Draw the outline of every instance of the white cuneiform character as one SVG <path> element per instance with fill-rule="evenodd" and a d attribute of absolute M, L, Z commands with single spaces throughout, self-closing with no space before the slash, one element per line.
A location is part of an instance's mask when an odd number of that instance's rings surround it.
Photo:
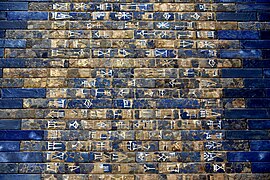
<path fill-rule="evenodd" d="M 62 149 L 62 147 L 63 143 L 61 142 L 47 142 L 48 150 L 55 150 Z"/>
<path fill-rule="evenodd" d="M 59 163 L 48 163 L 50 164 L 46 164 L 46 171 L 50 172 L 57 173 L 60 165 Z"/>
<path fill-rule="evenodd" d="M 210 59 L 209 58 L 208 63 L 211 67 L 215 67 L 216 63 L 217 64 L 216 60 L 212 59 Z"/>
<path fill-rule="evenodd" d="M 180 47 L 184 47 L 182 48 L 188 47 L 192 47 L 194 43 L 194 42 L 182 40 L 180 42 Z"/>
<path fill-rule="evenodd" d="M 177 163 L 178 164 L 169 165 L 171 164 L 167 165 L 167 171 L 171 173 L 180 173 L 181 167 L 181 165 Z"/>
<path fill-rule="evenodd" d="M 196 20 L 199 20 L 201 16 L 197 13 L 195 13 L 189 16 Z"/>
<path fill-rule="evenodd" d="M 60 153 L 53 154 L 52 159 L 55 159 L 64 160 L 65 154 L 64 152 L 58 152 Z M 52 155 L 49 153 L 48 153 L 48 154 Z M 48 157 L 48 156 L 47 155 L 47 157 Z"/>
<path fill-rule="evenodd" d="M 69 9 L 67 9 L 68 7 L 68 3 L 54 3 L 53 6 L 53 10 L 61 10 L 64 11 Z"/>
<path fill-rule="evenodd" d="M 168 157 L 165 153 L 159 153 L 157 156 L 157 160 L 159 161 L 163 161 L 163 162 L 167 161 Z"/>
<path fill-rule="evenodd" d="M 158 22 L 157 25 L 158 28 L 162 28 L 163 30 L 163 28 L 168 29 L 170 28 L 170 24 L 167 22 Z"/>
<path fill-rule="evenodd" d="M 224 168 L 225 164 L 213 164 L 213 168 L 214 172 L 217 172 L 221 170 L 223 171 L 221 172 L 225 172 L 225 166 Z"/>
<path fill-rule="evenodd" d="M 105 17 L 106 13 L 104 12 L 93 12 L 92 15 L 93 16 L 93 20 L 101 19 Z"/>
<path fill-rule="evenodd" d="M 80 124 L 76 121 L 73 122 L 69 124 L 69 128 L 72 128 L 77 129 L 78 128 Z"/>
<path fill-rule="evenodd" d="M 92 106 L 93 105 L 92 100 L 88 99 L 86 99 L 83 104 L 88 108 L 91 108 Z"/>
<path fill-rule="evenodd" d="M 204 152 L 204 160 L 207 161 L 214 161 L 217 156 L 216 157 L 216 153 L 210 152 Z"/>
<path fill-rule="evenodd" d="M 123 107 L 126 108 L 132 108 L 132 101 L 123 99 L 122 102 L 123 100 Z"/>
<path fill-rule="evenodd" d="M 168 51 L 166 50 L 155 50 L 155 55 L 158 56 L 167 57 L 168 55 Z"/>
<path fill-rule="evenodd" d="M 120 12 L 114 16 L 118 18 L 118 19 L 127 20 L 131 19 L 132 17 L 132 13 L 130 12 Z"/>
<path fill-rule="evenodd" d="M 130 141 L 128 141 L 127 144 L 127 149 L 131 151 L 134 151 L 139 150 L 143 147 L 136 142 Z"/>
<path fill-rule="evenodd" d="M 69 15 L 69 13 L 56 12 L 52 12 L 52 18 L 57 20 L 64 19 L 71 19 L 72 17 L 73 16 Z"/>
<path fill-rule="evenodd" d="M 171 16 L 171 14 L 169 13 L 164 13 L 163 16 L 166 20 L 169 20 Z"/>
<path fill-rule="evenodd" d="M 68 165 L 68 169 L 69 168 L 71 172 L 74 172 L 78 169 L 80 169 L 80 166 L 72 165 Z"/>
<path fill-rule="evenodd" d="M 209 149 L 210 150 L 214 150 L 218 149 L 222 147 L 222 143 L 213 141 L 209 141 L 211 142 L 206 142 L 205 147 Z"/>
<path fill-rule="evenodd" d="M 155 167 L 151 167 L 149 164 L 149 166 L 146 164 L 144 164 L 144 172 L 151 171 L 152 170 L 156 170 L 156 168 Z"/>

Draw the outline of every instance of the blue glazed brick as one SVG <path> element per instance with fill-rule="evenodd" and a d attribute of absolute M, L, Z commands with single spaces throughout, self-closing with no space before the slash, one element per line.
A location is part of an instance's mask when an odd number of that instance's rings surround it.
<path fill-rule="evenodd" d="M 270 32 L 268 31 L 260 31 L 260 39 L 270 39 Z"/>
<path fill-rule="evenodd" d="M 270 15 L 270 13 L 258 13 L 259 21 L 269 21 Z"/>
<path fill-rule="evenodd" d="M 233 13 L 229 12 L 217 12 L 216 15 L 218 17 L 216 17 L 218 21 L 253 21 L 257 20 L 257 18 L 256 13 L 239 13 L 231 12 Z"/>
<path fill-rule="evenodd" d="M 0 152 L 11 152 L 20 151 L 20 142 L 18 141 L 11 141 L 13 142 L 5 141 L 0 141 Z"/>
<path fill-rule="evenodd" d="M 0 179 L 3 180 L 13 180 L 17 179 L 22 180 L 41 180 L 41 175 L 37 174 L 0 174 Z"/>
<path fill-rule="evenodd" d="M 10 68 L 12 67 L 16 68 L 17 67 L 22 67 L 20 68 L 26 67 L 25 62 L 27 60 L 23 59 L 15 59 L 9 58 L 7 59 L 0 59 L 0 67 L 6 68 Z"/>
<path fill-rule="evenodd" d="M 206 49 L 204 50 L 187 50 L 179 49 L 178 52 L 178 57 L 181 58 L 179 57 L 184 58 L 210 58 L 215 57 L 215 55 L 214 51 Z"/>
<path fill-rule="evenodd" d="M 2 10 L 7 11 L 22 10 L 28 10 L 28 3 L 22 2 L 0 2 L 0 11 Z"/>
<path fill-rule="evenodd" d="M 3 75 L 3 68 L 0 68 L 0 76 L 2 79 Z M 1 98 L 1 93 L 0 96 Z"/>
<path fill-rule="evenodd" d="M 0 20 L 6 20 L 7 17 L 6 12 L 0 12 Z"/>
<path fill-rule="evenodd" d="M 264 89 L 247 89 L 241 88 L 237 89 L 233 88 L 234 89 L 223 89 L 223 97 L 228 98 L 235 97 L 242 98 L 246 98 L 250 97 L 254 98 L 259 97 L 263 97 L 265 96 L 265 92 Z"/>
<path fill-rule="evenodd" d="M 149 109 L 153 108 L 153 104 L 152 103 L 153 101 L 145 99 L 137 99 L 139 100 L 134 100 L 133 103 L 133 108 L 140 109 Z"/>
<path fill-rule="evenodd" d="M 247 99 L 246 102 L 246 107 L 249 108 L 269 108 L 270 106 L 270 99 L 265 99 L 253 98 L 251 99 Z"/>
<path fill-rule="evenodd" d="M 250 141 L 250 150 L 253 151 L 270 151 L 270 141 L 268 140 L 261 140 L 263 141 L 259 140 L 253 140 L 255 141 Z"/>
<path fill-rule="evenodd" d="M 264 162 L 259 162 L 261 163 L 251 163 L 251 167 L 252 173 L 270 173 L 270 163 L 268 162 L 262 163 Z"/>
<path fill-rule="evenodd" d="M 269 110 L 261 109 L 256 110 L 252 109 L 234 109 L 232 110 L 225 110 L 225 115 L 224 113 L 225 118 L 235 118 L 239 119 L 246 118 L 270 118 Z"/>
<path fill-rule="evenodd" d="M 3 45 L 7 48 L 25 48 L 26 46 L 26 40 L 16 40 L 6 39 L 5 41 L 5 45 Z"/>
<path fill-rule="evenodd" d="M 19 120 L 14 119 L 16 120 L 8 120 L 0 119 L 0 129 L 4 130 L 13 129 L 20 129 L 21 127 L 21 120 L 17 119 Z"/>
<path fill-rule="evenodd" d="M 262 58 L 265 59 L 270 59 L 270 50 L 262 50 Z"/>
<path fill-rule="evenodd" d="M 43 154 L 40 152 L 1 152 L 0 155 L 0 162 L 18 162 L 16 163 L 23 162 L 42 162 L 43 160 Z"/>
<path fill-rule="evenodd" d="M 247 59 L 243 60 L 243 68 L 270 68 L 270 60 L 245 60 Z"/>
<path fill-rule="evenodd" d="M 38 130 L 33 131 L 31 130 L 0 130 L 0 140 L 18 140 L 43 140 L 44 138 L 44 131 Z"/>
<path fill-rule="evenodd" d="M 155 57 L 164 58 L 175 58 L 176 56 L 176 52 L 174 50 L 160 49 L 156 49 L 155 52 Z"/>
<path fill-rule="evenodd" d="M 257 40 L 248 40 L 246 41 L 240 41 L 240 44 L 241 48 L 246 49 L 269 49 L 270 47 L 270 40 L 261 40 L 263 41 Z"/>
<path fill-rule="evenodd" d="M 0 21 L 0 29 L 27 29 L 27 21 Z"/>
<path fill-rule="evenodd" d="M 113 107 L 116 108 L 133 108 L 133 104 L 132 101 L 127 100 L 123 99 L 119 99 L 117 100 L 113 100 Z"/>
<path fill-rule="evenodd" d="M 270 161 L 270 152 L 228 152 L 227 155 L 227 160 L 230 162 L 262 162 Z"/>
<path fill-rule="evenodd" d="M 105 108 L 112 108 L 112 101 L 108 99 L 99 99 L 87 100 L 89 99 L 85 100 L 80 100 L 72 99 L 74 100 L 69 100 L 67 106 L 69 108 L 102 108 L 100 109 Z"/>
<path fill-rule="evenodd" d="M 19 165 L 15 163 L 1 163 L 0 170 L 0 179 L 3 178 L 2 175 L 5 174 L 7 175 L 10 174 L 18 173 Z"/>
<path fill-rule="evenodd" d="M 126 16 L 121 17 L 120 18 L 118 13 L 110 13 L 110 18 L 115 21 L 131 21 L 133 17 L 132 13 L 130 12 L 126 14 Z M 101 16 L 97 17 L 97 20 L 104 20 L 105 15 L 103 16 Z"/>
<path fill-rule="evenodd" d="M 253 4 L 237 4 L 237 10 L 240 11 L 260 11 L 260 12 L 264 11 L 266 12 L 270 10 L 270 4 L 257 4 L 251 3 Z"/>
<path fill-rule="evenodd" d="M 5 44 L 5 40 L 4 39 L 0 39 L 0 48 L 3 48 Z"/>
<path fill-rule="evenodd" d="M 262 53 L 261 50 L 220 50 L 219 53 L 219 57 L 222 58 L 231 58 L 229 59 L 238 58 L 245 58 L 243 59 L 248 58 L 260 58 L 262 57 Z"/>
<path fill-rule="evenodd" d="M 46 89 L 42 88 L 27 88 L 23 89 L 17 88 L 3 88 L 2 91 L 2 98 L 45 98 L 46 96 Z"/>
<path fill-rule="evenodd" d="M 244 86 L 247 88 L 269 88 L 270 86 L 270 79 L 244 79 Z"/>
<path fill-rule="evenodd" d="M 6 37 L 5 36 L 5 31 L 4 30 L 0 30 L 0 38 Z"/>
<path fill-rule="evenodd" d="M 270 97 L 270 89 L 266 89 L 266 97 Z"/>
<path fill-rule="evenodd" d="M 0 48 L 0 57 L 3 57 L 4 55 L 4 49 L 2 48 Z"/>
<path fill-rule="evenodd" d="M 190 162 L 190 161 L 194 162 L 198 162 L 202 161 L 200 159 L 200 152 L 182 152 L 178 154 L 178 161 L 181 162 Z"/>
<path fill-rule="evenodd" d="M 188 99 L 160 99 L 158 100 L 157 101 L 157 108 L 199 108 L 200 106 L 199 101 L 195 99 L 196 100 Z"/>
<path fill-rule="evenodd" d="M 221 39 L 235 40 L 238 39 L 259 39 L 259 31 L 255 31 L 241 30 L 243 31 L 237 30 L 219 30 L 217 33 L 218 38 Z"/>
<path fill-rule="evenodd" d="M 234 68 L 236 69 L 229 68 L 227 69 L 222 69 L 221 77 L 227 78 L 231 78 L 232 76 L 232 78 L 247 77 L 262 77 L 262 69 L 240 69 Z"/>
<path fill-rule="evenodd" d="M 48 20 L 48 12 L 7 12 L 7 19 L 10 20 Z"/>
<path fill-rule="evenodd" d="M 249 129 L 270 129 L 270 120 L 263 120 L 257 119 L 259 120 L 248 120 L 248 125 Z"/>
<path fill-rule="evenodd" d="M 269 78 L 270 78 L 270 69 L 264 69 L 263 72 L 264 77 Z"/>
<path fill-rule="evenodd" d="M 251 130 L 240 131 L 238 130 L 235 130 L 231 131 L 226 131 L 226 139 L 231 140 L 265 140 L 270 139 L 270 135 L 269 131 L 265 131 Z"/>
<path fill-rule="evenodd" d="M 174 15 L 175 17 L 174 13 L 170 13 L 164 14 L 164 12 L 155 12 L 153 16 L 153 19 L 156 21 L 163 21 L 161 20 L 166 21 L 170 21 L 175 19 Z"/>
<path fill-rule="evenodd" d="M 0 99 L 0 109 L 7 108 L 21 108 L 23 107 L 23 103 L 22 100 L 16 100 L 18 99 L 14 100 L 6 100 L 2 99 L 1 101 Z"/>

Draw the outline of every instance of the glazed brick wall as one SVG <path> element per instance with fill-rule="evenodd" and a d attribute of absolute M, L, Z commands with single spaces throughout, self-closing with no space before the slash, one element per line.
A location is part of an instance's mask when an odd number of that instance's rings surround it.
<path fill-rule="evenodd" d="M 41 179 L 96 180 L 214 180 L 248 179 L 270 180 L 270 32 L 270 0 L 264 0 L 52 0 L 1 0 L 0 5 L 0 158 L 0 180 L 37 180 Z"/>

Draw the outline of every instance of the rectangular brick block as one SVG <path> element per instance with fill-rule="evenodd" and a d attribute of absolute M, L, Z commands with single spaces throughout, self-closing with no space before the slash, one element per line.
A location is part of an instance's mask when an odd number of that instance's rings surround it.
<path fill-rule="evenodd" d="M 21 130 L 0 130 L 0 140 L 10 140 L 14 141 L 19 140 L 42 140 L 44 137 L 44 131 L 37 131 Z"/>
<path fill-rule="evenodd" d="M 0 107 L 1 109 L 5 109 L 12 108 L 10 109 L 18 108 L 22 108 L 22 100 L 6 100 L 2 99 L 1 101 L 0 99 Z"/>
<path fill-rule="evenodd" d="M 0 30 L 7 29 L 26 29 L 27 27 L 27 22 L 25 21 L 0 21 Z"/>
<path fill-rule="evenodd" d="M 0 10 L 4 11 L 8 11 L 21 10 L 28 10 L 28 3 L 26 2 L 0 2 Z"/>
<path fill-rule="evenodd" d="M 10 20 L 48 20 L 48 16 L 49 16 L 47 12 L 25 12 L 21 11 L 17 12 L 13 11 L 14 12 L 7 12 L 7 19 Z"/>
<path fill-rule="evenodd" d="M 46 91 L 45 89 L 37 88 L 33 89 L 29 88 L 20 89 L 16 88 L 12 89 L 12 88 L 1 89 L 2 97 L 3 98 L 44 98 L 46 95 Z"/>

